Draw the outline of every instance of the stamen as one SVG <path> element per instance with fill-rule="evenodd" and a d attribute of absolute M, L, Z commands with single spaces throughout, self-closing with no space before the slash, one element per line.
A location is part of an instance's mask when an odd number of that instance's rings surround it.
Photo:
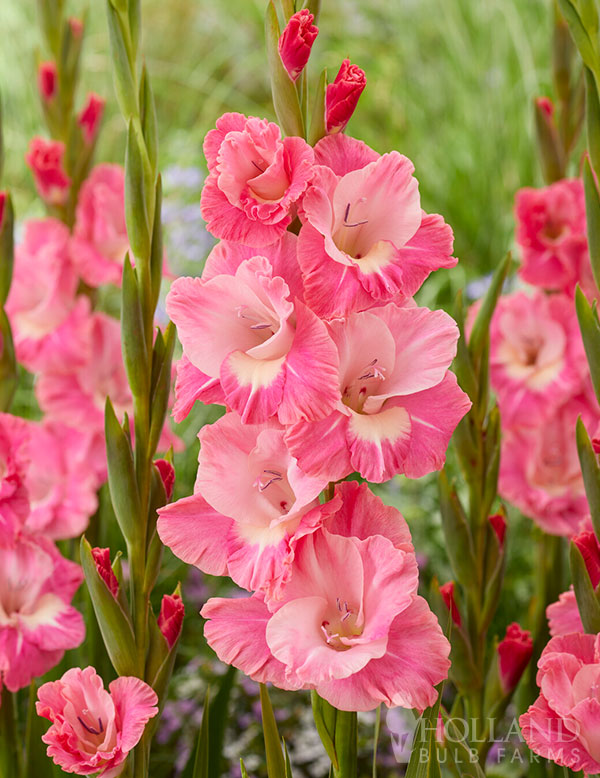
<path fill-rule="evenodd" d="M 344 218 L 344 226 L 349 227 L 354 227 L 363 225 L 368 223 L 368 220 L 365 220 L 353 223 L 348 222 L 350 207 L 351 209 L 351 203 L 348 203 L 346 207 Z"/>
<path fill-rule="evenodd" d="M 244 313 L 248 306 L 244 305 L 240 305 L 235 308 L 238 318 L 246 319 L 252 321 L 254 317 L 252 315 L 248 315 Z M 256 330 L 261 330 L 270 328 L 272 325 L 268 323 L 258 322 L 251 325 L 249 329 Z"/>
<path fill-rule="evenodd" d="M 88 726 L 79 715 L 78 720 L 85 730 L 89 732 L 90 734 L 97 735 L 101 734 L 104 730 L 102 720 L 99 716 L 98 721 L 98 726 L 99 726 L 98 730 Z"/>
<path fill-rule="evenodd" d="M 254 486 L 258 488 L 261 493 L 268 488 L 272 483 L 283 480 L 283 477 L 281 473 L 273 470 L 266 469 L 262 472 L 271 476 L 264 485 L 259 475 L 254 482 Z"/>
<path fill-rule="evenodd" d="M 367 365 L 367 370 L 363 375 L 359 376 L 358 380 L 365 380 L 375 378 L 379 380 L 384 380 L 385 378 L 384 371 L 385 373 L 386 368 L 382 366 L 380 367 L 376 366 L 377 358 L 375 358 L 372 362 Z M 374 368 L 370 371 L 369 368 Z"/>

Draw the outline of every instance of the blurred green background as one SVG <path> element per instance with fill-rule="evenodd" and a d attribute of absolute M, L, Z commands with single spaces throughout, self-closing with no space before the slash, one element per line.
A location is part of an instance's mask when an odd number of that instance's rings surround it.
<path fill-rule="evenodd" d="M 396 148 L 414 160 L 425 209 L 442 213 L 456 231 L 456 252 L 462 262 L 448 283 L 459 287 L 465 280 L 489 271 L 511 242 L 512 231 L 512 200 L 517 187 L 540 182 L 537 161 L 532 144 L 532 97 L 548 92 L 552 0 L 323 0 L 320 29 L 310 65 L 310 75 L 315 81 L 321 67 L 327 67 L 332 79 L 346 55 L 366 70 L 368 84 L 348 131 L 381 151 Z M 232 109 L 273 119 L 263 45 L 263 0 L 143 0 L 144 46 L 158 103 L 162 164 L 203 166 L 201 141 L 220 113 Z M 22 160 L 30 137 L 42 128 L 33 73 L 41 39 L 35 20 L 35 0 L 1 0 L 0 11 L 1 40 L 0 83 L 6 111 L 7 183 L 15 190 L 22 215 L 32 204 L 32 183 Z M 114 102 L 103 1 L 68 0 L 70 13 L 87 16 L 87 37 L 84 55 L 84 84 L 110 99 L 98 158 L 120 160 L 123 155 L 123 125 Z"/>

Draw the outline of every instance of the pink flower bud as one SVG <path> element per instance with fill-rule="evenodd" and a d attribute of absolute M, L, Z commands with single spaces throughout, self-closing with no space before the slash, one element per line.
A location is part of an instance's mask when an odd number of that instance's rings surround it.
<path fill-rule="evenodd" d="M 292 15 L 287 25 L 280 36 L 278 44 L 279 52 L 282 62 L 292 80 L 296 81 L 298 77 L 308 62 L 312 46 L 318 34 L 318 28 L 313 24 L 314 15 L 306 8 Z"/>
<path fill-rule="evenodd" d="M 175 478 L 175 471 L 171 463 L 163 459 L 155 460 L 154 464 L 158 470 L 164 485 L 167 499 L 170 499 L 173 493 Z"/>
<path fill-rule="evenodd" d="M 38 69 L 38 89 L 43 101 L 49 101 L 55 96 L 57 89 L 57 71 L 56 64 L 52 61 L 47 61 L 45 62 L 41 62 Z"/>
<path fill-rule="evenodd" d="M 105 105 L 105 100 L 95 93 L 89 93 L 86 104 L 80 113 L 77 120 L 79 125 L 82 129 L 85 141 L 90 144 L 95 140 L 103 114 Z"/>
<path fill-rule="evenodd" d="M 596 437 L 593 437 L 591 441 L 593 450 L 596 455 L 600 454 L 600 438 Z"/>
<path fill-rule="evenodd" d="M 459 610 L 458 609 L 454 595 L 455 586 L 454 581 L 449 581 L 440 587 L 440 594 L 441 594 L 445 604 L 451 614 L 453 622 L 459 627 L 461 626 L 462 622 Z"/>
<path fill-rule="evenodd" d="M 0 191 L 0 231 L 2 230 L 4 219 L 4 214 L 6 206 L 7 195 L 7 191 Z"/>
<path fill-rule="evenodd" d="M 365 72 L 358 66 L 350 63 L 350 59 L 345 59 L 333 83 L 327 86 L 326 95 L 326 129 L 328 133 L 336 133 L 344 130 L 355 109 L 361 94 L 366 85 L 366 79 Z"/>
<path fill-rule="evenodd" d="M 75 17 L 72 17 L 68 19 L 72 34 L 76 38 L 80 38 L 83 34 L 84 29 L 84 25 L 82 20 Z"/>
<path fill-rule="evenodd" d="M 583 531 L 573 538 L 573 542 L 577 547 L 581 554 L 585 563 L 592 584 L 594 588 L 600 583 L 600 546 L 594 532 L 592 531 Z"/>
<path fill-rule="evenodd" d="M 178 639 L 181 632 L 184 615 L 184 605 L 180 596 L 176 594 L 172 595 L 164 595 L 162 600 L 160 612 L 157 622 L 160 630 L 167 642 L 170 650 Z"/>
<path fill-rule="evenodd" d="M 111 565 L 109 548 L 97 548 L 92 548 L 92 553 L 96 566 L 98 572 L 114 597 L 118 595 L 119 584 Z"/>
<path fill-rule="evenodd" d="M 538 108 L 549 120 L 553 121 L 554 111 L 554 106 L 552 102 L 549 98 L 545 97 L 540 97 L 536 99 L 536 104 Z"/>
<path fill-rule="evenodd" d="M 500 680 L 505 693 L 512 691 L 516 686 L 532 656 L 533 650 L 533 643 L 530 632 L 522 629 L 518 623 L 514 622 L 507 627 L 506 636 L 498 645 L 497 649 L 498 653 L 499 671 Z"/>
<path fill-rule="evenodd" d="M 500 547 L 502 548 L 504 544 L 505 535 L 506 531 L 506 520 L 502 514 L 495 514 L 489 517 L 489 521 L 492 528 L 496 534 Z"/>
<path fill-rule="evenodd" d="M 71 181 L 63 166 L 63 159 L 65 152 L 65 147 L 62 142 L 35 137 L 31 142 L 25 158 L 26 162 L 32 171 L 34 176 L 36 187 L 40 196 L 48 203 L 54 205 L 61 205 L 66 201 Z"/>

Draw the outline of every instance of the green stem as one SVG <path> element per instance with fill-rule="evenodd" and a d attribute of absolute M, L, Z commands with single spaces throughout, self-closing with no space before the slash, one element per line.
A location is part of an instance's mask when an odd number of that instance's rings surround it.
<path fill-rule="evenodd" d="M 358 733 L 357 724 L 357 713 L 353 711 L 342 711 L 338 710 L 336 717 L 334 742 L 339 765 L 338 769 L 333 771 L 335 778 L 356 778 L 357 772 Z"/>
<path fill-rule="evenodd" d="M 373 762 L 372 763 L 372 778 L 377 778 L 377 754 L 379 737 L 380 733 L 381 717 L 381 703 L 377 709 L 376 714 L 376 718 L 374 732 Z"/>
<path fill-rule="evenodd" d="M 19 734 L 17 694 L 4 690 L 0 707 L 0 778 L 14 778 L 18 776 L 24 777 L 23 755 L 20 746 L 22 741 Z"/>

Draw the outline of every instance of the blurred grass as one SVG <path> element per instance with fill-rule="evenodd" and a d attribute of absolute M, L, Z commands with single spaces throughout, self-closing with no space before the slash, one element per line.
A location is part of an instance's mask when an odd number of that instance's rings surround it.
<path fill-rule="evenodd" d="M 369 82 L 349 131 L 381 151 L 396 148 L 414 160 L 425 209 L 442 213 L 454 228 L 460 265 L 444 282 L 455 288 L 490 269 L 505 251 L 512 237 L 512 200 L 517 187 L 540 182 L 532 140 L 531 99 L 548 91 L 551 0 L 324 0 L 319 34 L 311 63 L 311 77 L 316 80 L 320 68 L 326 65 L 332 78 L 345 55 L 365 68 Z M 273 118 L 264 56 L 262 21 L 265 0 L 143 0 L 145 49 L 157 99 L 163 164 L 203 165 L 202 137 L 224 110 L 235 110 Z M 0 5 L 0 27 L 3 31 L 0 84 L 6 108 L 7 184 L 15 190 L 21 214 L 32 208 L 31 182 L 22 160 L 30 137 L 42 130 L 34 79 L 36 49 L 40 44 L 33 0 L 4 0 Z M 111 98 L 98 157 L 119 160 L 123 157 L 123 124 L 114 103 L 103 1 L 97 0 L 87 6 L 88 25 L 84 61 L 84 86 Z M 70 0 L 69 12 L 80 16 L 87 7 L 79 0 Z"/>

